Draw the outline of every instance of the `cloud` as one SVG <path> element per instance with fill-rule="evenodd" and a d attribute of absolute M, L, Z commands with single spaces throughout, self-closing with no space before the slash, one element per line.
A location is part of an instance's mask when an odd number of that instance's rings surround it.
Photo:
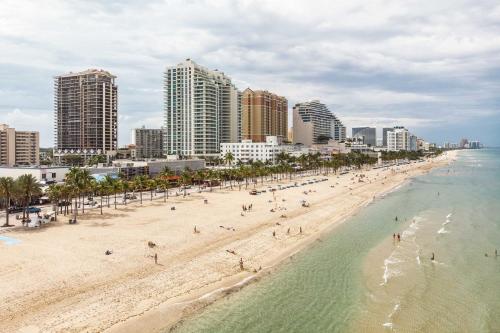
<path fill-rule="evenodd" d="M 23 120 L 37 110 L 50 118 L 53 106 L 53 76 L 70 71 L 77 71 L 92 67 L 103 68 L 117 75 L 119 88 L 119 131 L 120 145 L 128 142 L 130 129 L 137 125 L 160 126 L 163 114 L 162 78 L 165 67 L 176 64 L 188 57 L 207 67 L 221 70 L 233 78 L 240 89 L 248 87 L 271 90 L 288 98 L 290 107 L 298 101 L 321 99 L 349 126 L 389 123 L 393 122 L 415 128 L 436 141 L 453 141 L 462 136 L 483 137 L 500 145 L 500 138 L 480 130 L 479 125 L 468 128 L 463 123 L 481 124 L 486 119 L 500 117 L 498 92 L 500 88 L 500 5 L 497 1 L 447 0 L 428 2 L 414 0 L 288 1 L 266 0 L 157 0 L 146 2 L 119 0 L 107 1 L 51 0 L 42 2 L 29 0 L 2 0 L 0 8 L 0 122 L 11 122 L 22 127 Z M 52 121 L 37 124 L 43 133 L 52 133 Z M 43 134 L 42 145 L 52 145 L 52 134 Z M 454 132 L 444 126 L 456 128 L 456 137 L 450 137 Z"/>

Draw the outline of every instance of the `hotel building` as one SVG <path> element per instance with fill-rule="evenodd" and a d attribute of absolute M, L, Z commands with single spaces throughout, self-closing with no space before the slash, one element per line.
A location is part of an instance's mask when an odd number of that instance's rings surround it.
<path fill-rule="evenodd" d="M 135 157 L 139 159 L 150 158 L 158 158 L 163 156 L 164 152 L 163 142 L 164 138 L 164 133 L 163 129 L 148 129 L 144 127 L 133 129 L 131 134 L 132 144 L 135 145 Z"/>
<path fill-rule="evenodd" d="M 352 138 L 355 139 L 362 141 L 362 143 L 372 147 L 376 147 L 376 128 L 366 127 L 354 127 L 356 128 L 352 128 Z"/>
<path fill-rule="evenodd" d="M 310 102 L 298 103 L 293 107 L 293 143 L 308 146 L 325 142 L 332 138 L 339 141 L 345 140 L 345 128 L 342 124 L 331 112 L 326 105 L 315 100 Z"/>
<path fill-rule="evenodd" d="M 115 83 L 115 76 L 106 71 L 94 69 L 90 69 L 79 73 L 71 73 L 55 77 L 54 84 L 55 98 L 54 102 L 55 114 L 55 144 L 54 157 L 62 157 L 68 154 L 80 155 L 85 158 L 94 155 L 108 155 L 113 153 L 117 150 L 118 124 L 117 107 L 118 109 L 117 87 Z"/>
<path fill-rule="evenodd" d="M 9 167 L 16 166 L 23 166 L 38 165 L 40 161 L 39 156 L 39 132 L 31 131 L 17 131 L 5 124 L 0 124 L 0 165 Z"/>
<path fill-rule="evenodd" d="M 241 104 L 242 114 L 242 139 L 247 140 L 252 140 L 252 142 L 265 142 L 267 136 L 276 136 L 282 140 L 286 140 L 288 135 L 288 103 L 287 99 L 267 91 L 257 90 L 254 91 L 248 88 L 242 94 L 242 100 Z"/>
<path fill-rule="evenodd" d="M 206 157 L 219 155 L 220 143 L 241 141 L 241 94 L 228 76 L 217 70 L 209 70 L 197 64 L 193 60 L 188 59 L 176 66 L 167 68 L 164 74 L 164 150 L 166 155 Z"/>

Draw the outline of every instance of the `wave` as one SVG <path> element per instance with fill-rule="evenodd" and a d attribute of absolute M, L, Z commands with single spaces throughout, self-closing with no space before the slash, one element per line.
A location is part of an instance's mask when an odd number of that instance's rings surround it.
<path fill-rule="evenodd" d="M 453 213 L 449 213 L 446 217 L 447 219 L 451 218 L 452 214 Z"/>
<path fill-rule="evenodd" d="M 391 254 L 392 255 L 388 258 L 384 260 L 384 272 L 382 277 L 384 281 L 379 285 L 386 285 L 388 282 L 390 278 L 402 275 L 402 273 L 400 270 L 392 268 L 391 270 L 390 265 L 393 265 L 398 264 L 403 262 L 403 261 L 396 258 Z"/>
<path fill-rule="evenodd" d="M 443 227 L 436 232 L 439 234 L 446 234 L 451 232 L 447 230 L 446 231 L 445 227 Z"/>
<path fill-rule="evenodd" d="M 394 326 L 393 321 L 392 323 L 392 318 L 400 308 L 400 302 L 398 301 L 393 308 L 393 309 L 387 317 L 388 321 L 382 324 L 383 327 L 389 328 L 392 330 Z"/>

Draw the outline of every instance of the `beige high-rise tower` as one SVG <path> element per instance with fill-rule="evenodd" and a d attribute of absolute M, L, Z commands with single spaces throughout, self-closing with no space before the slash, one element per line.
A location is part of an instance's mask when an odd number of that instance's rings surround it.
<path fill-rule="evenodd" d="M 4 124 L 0 124 L 0 165 L 6 166 L 23 165 L 39 165 L 39 133 L 32 131 L 18 131 Z"/>
<path fill-rule="evenodd" d="M 288 135 L 288 103 L 286 98 L 267 91 L 259 90 L 254 91 L 248 88 L 243 92 L 242 99 L 242 139 L 249 139 L 255 142 L 266 142 L 266 136 L 276 136 L 282 140 L 286 140 Z"/>
<path fill-rule="evenodd" d="M 118 107 L 117 88 L 115 81 L 116 77 L 105 70 L 90 69 L 79 73 L 71 73 L 55 77 L 54 83 L 55 133 L 55 147 L 54 156 L 62 157 L 68 154 L 75 154 L 87 157 L 94 155 L 109 154 L 117 150 L 117 143 L 118 129 L 117 125 L 118 119 L 117 111 Z"/>

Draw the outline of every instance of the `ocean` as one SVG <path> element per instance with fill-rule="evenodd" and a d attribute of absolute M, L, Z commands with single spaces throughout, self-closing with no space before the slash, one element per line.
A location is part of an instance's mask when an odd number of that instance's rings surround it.
<path fill-rule="evenodd" d="M 500 153 L 500 149 L 460 151 L 456 161 L 449 166 L 433 170 L 428 174 L 412 179 L 398 189 L 378 199 L 309 248 L 294 256 L 271 275 L 217 302 L 179 325 L 173 332 L 179 333 L 208 332 L 259 332 L 500 332 Z M 398 242 L 397 233 L 402 237 Z"/>

